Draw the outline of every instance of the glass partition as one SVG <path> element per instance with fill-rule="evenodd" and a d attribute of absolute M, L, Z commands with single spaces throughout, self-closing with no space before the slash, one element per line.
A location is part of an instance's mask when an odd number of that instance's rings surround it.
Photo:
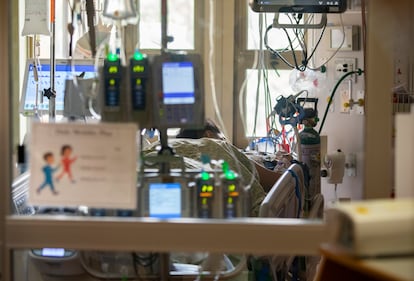
<path fill-rule="evenodd" d="M 180 0 L 168 1 L 169 12 L 162 18 L 162 1 L 116 1 L 134 7 L 140 16 L 131 20 L 127 29 L 122 19 L 109 28 L 99 18 L 104 1 L 95 1 L 96 12 L 92 20 L 97 32 L 97 58 L 88 57 L 88 51 L 92 54 L 85 3 L 89 1 L 55 1 L 58 33 L 56 41 L 57 55 L 55 72 L 51 73 L 48 37 L 20 37 L 24 16 L 24 5 L 27 1 L 3 1 L 0 5 L 1 39 L 0 59 L 6 70 L 0 78 L 0 141 L 0 153 L 4 160 L 0 175 L 1 186 L 0 221 L 1 272 L 6 280 L 44 280 L 81 277 L 86 280 L 115 279 L 123 280 L 158 279 L 166 273 L 170 278 L 200 280 L 206 276 L 212 279 L 247 280 L 248 274 L 261 276 L 261 267 L 272 278 L 279 280 L 292 275 L 291 269 L 306 264 L 311 276 L 319 259 L 308 257 L 317 254 L 318 246 L 328 239 L 324 223 L 318 220 L 308 222 L 307 217 L 321 218 L 323 211 L 323 196 L 318 196 L 314 210 L 305 210 L 305 178 L 298 166 L 288 167 L 274 178 L 269 186 L 274 192 L 266 193 L 257 167 L 240 148 L 247 148 L 246 138 L 265 136 L 270 128 L 268 117 L 278 96 L 287 97 L 299 92 L 291 86 L 297 79 L 291 70 L 268 52 L 259 50 L 262 40 L 259 36 L 272 23 L 273 14 L 260 16 L 251 12 L 246 1 L 230 0 Z M 67 25 L 76 22 L 78 29 L 74 40 L 81 45 L 82 56 L 72 60 L 68 57 L 70 41 Z M 211 119 L 235 133 L 231 144 L 214 124 L 190 124 L 195 115 Z M 55 94 L 64 105 L 54 119 L 44 107 Z M 284 49 L 291 43 L 287 37 L 275 32 L 268 41 L 276 49 Z M 153 119 L 183 125 L 184 130 L 168 133 L 164 125 L 153 131 Z M 167 25 L 166 31 L 174 40 L 168 44 L 169 52 L 161 49 L 163 23 Z M 24 103 L 28 90 L 35 98 L 31 110 L 21 110 L 20 103 Z M 291 63 L 301 52 L 297 41 L 285 59 Z M 307 43 L 316 43 L 320 30 L 311 35 L 297 30 Z M 128 58 L 122 49 L 123 44 L 134 54 Z M 179 135 L 188 133 L 193 140 L 183 140 Z M 347 17 L 352 20 L 357 12 L 353 11 Z M 182 79 L 167 79 L 178 74 Z M 53 74 L 55 87 L 51 87 Z"/>

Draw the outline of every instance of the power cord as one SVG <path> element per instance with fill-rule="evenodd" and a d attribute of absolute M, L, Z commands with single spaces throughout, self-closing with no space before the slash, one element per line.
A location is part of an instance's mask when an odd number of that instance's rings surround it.
<path fill-rule="evenodd" d="M 294 29 L 294 33 L 296 37 L 295 40 L 298 40 L 300 46 L 302 50 L 302 55 L 303 57 L 301 62 L 299 62 L 296 53 L 295 49 L 293 46 L 294 39 L 293 41 L 289 34 L 286 28 L 281 28 L 285 33 L 289 43 L 289 47 L 285 48 L 288 49 L 290 46 L 290 52 L 292 53 L 294 64 L 291 64 L 281 53 L 285 51 L 276 50 L 270 47 L 268 41 L 268 34 L 270 30 L 274 28 L 272 24 L 268 26 L 264 35 L 264 43 L 266 48 L 272 55 L 276 56 L 280 59 L 287 65 L 292 68 L 296 69 L 302 72 L 306 70 L 310 61 L 314 55 L 321 42 L 326 29 L 326 23 L 324 26 L 318 40 L 313 49 L 309 57 L 307 51 L 307 46 L 305 40 L 305 33 L 301 34 L 300 33 L 299 29 Z M 303 16 L 298 16 L 298 18 L 295 17 L 295 22 L 298 24 Z M 289 17 L 291 21 L 293 20 Z"/>

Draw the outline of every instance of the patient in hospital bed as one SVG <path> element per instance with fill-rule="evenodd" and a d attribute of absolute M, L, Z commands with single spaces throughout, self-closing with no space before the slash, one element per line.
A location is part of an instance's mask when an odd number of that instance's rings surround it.
<path fill-rule="evenodd" d="M 251 160 L 237 148 L 231 144 L 227 142 L 218 128 L 212 121 L 207 120 L 203 129 L 198 130 L 188 129 L 181 130 L 175 139 L 170 139 L 169 144 L 175 151 L 177 155 L 184 157 L 186 169 L 201 169 L 203 165 L 201 162 L 201 155 L 208 155 L 213 160 L 223 160 L 229 163 L 231 169 L 240 174 L 242 180 L 242 184 L 246 185 L 250 185 L 250 216 L 258 216 L 260 205 L 266 194 L 277 180 L 281 174 L 269 170 L 254 161 Z M 156 146 L 152 146 L 146 149 L 146 152 L 154 152 Z"/>

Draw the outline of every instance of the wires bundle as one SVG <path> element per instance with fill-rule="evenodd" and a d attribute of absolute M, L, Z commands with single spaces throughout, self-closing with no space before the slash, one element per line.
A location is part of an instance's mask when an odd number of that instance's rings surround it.
<path fill-rule="evenodd" d="M 159 257 L 159 255 L 155 253 L 141 254 L 143 253 L 132 253 L 132 257 L 134 262 L 134 266 L 135 272 L 138 276 L 139 274 L 138 266 L 141 267 L 146 268 L 150 268 L 158 261 Z M 151 269 L 148 271 L 152 271 Z"/>
<path fill-rule="evenodd" d="M 277 57 L 290 67 L 298 70 L 302 72 L 309 68 L 309 63 L 316 51 L 321 41 L 326 29 L 326 23 L 323 27 L 320 36 L 311 53 L 308 56 L 308 48 L 306 43 L 306 39 L 307 29 L 295 28 L 293 29 L 293 33 L 295 37 L 292 41 L 291 36 L 286 28 L 282 28 L 287 37 L 289 44 L 289 46 L 284 49 L 278 50 L 270 47 L 268 41 L 268 35 L 269 31 L 276 27 L 272 24 L 268 26 L 264 35 L 264 43 L 267 50 L 273 55 Z M 301 14 L 293 14 L 293 16 L 287 15 L 293 25 L 294 24 L 299 25 L 302 19 L 303 15 Z M 293 46 L 294 41 L 297 41 L 301 50 L 302 56 L 300 62 L 297 56 L 294 45 Z M 291 52 L 293 59 L 293 64 L 283 55 L 287 52 Z M 307 22 L 313 19 L 312 15 Z"/>

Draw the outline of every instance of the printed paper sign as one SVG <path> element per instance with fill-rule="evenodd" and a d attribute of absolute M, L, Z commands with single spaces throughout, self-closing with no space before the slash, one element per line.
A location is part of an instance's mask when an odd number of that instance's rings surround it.
<path fill-rule="evenodd" d="M 76 124 L 47 124 L 37 123 L 32 126 L 30 153 L 30 175 L 29 203 L 35 206 L 84 206 L 102 208 L 136 209 L 137 199 L 137 174 L 136 170 L 138 153 L 136 137 L 137 127 L 132 124 L 96 124 L 92 125 Z"/>

